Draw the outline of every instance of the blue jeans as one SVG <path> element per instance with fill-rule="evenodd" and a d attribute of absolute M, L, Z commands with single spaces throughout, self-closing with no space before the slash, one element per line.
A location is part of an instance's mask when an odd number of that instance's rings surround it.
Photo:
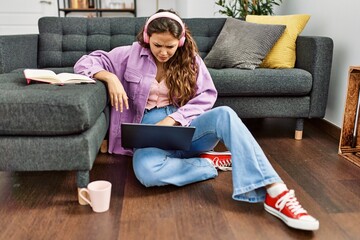
<path fill-rule="evenodd" d="M 156 148 L 150 148 L 134 149 L 133 166 L 135 174 L 139 181 L 144 185 L 148 187 L 153 186 L 160 186 L 169 184 L 180 186 L 217 177 L 218 173 L 214 166 L 208 160 L 198 157 L 201 152 L 212 150 L 217 145 L 219 141 L 222 141 L 232 155 L 233 199 L 242 201 L 253 202 L 259 202 L 264 201 L 266 192 L 265 186 L 274 183 L 282 181 L 267 159 L 264 153 L 250 132 L 237 115 L 231 108 L 223 106 L 212 109 L 202 114 L 192 121 L 191 126 L 195 126 L 196 128 L 192 141 L 191 149 L 188 151 L 164 150 Z M 153 124 L 161 120 L 176 110 L 174 106 L 169 106 L 162 108 L 156 108 L 145 112 L 142 123 Z"/>

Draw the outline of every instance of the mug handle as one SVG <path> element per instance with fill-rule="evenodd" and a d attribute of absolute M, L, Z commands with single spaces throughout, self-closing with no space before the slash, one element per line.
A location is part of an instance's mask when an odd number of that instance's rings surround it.
<path fill-rule="evenodd" d="M 89 197 L 89 192 L 87 188 L 82 188 L 81 190 L 80 188 L 79 194 L 80 198 L 89 204 L 90 204 L 91 207 L 91 203 L 89 199 L 85 197 L 85 196 L 81 193 L 86 192 Z"/>

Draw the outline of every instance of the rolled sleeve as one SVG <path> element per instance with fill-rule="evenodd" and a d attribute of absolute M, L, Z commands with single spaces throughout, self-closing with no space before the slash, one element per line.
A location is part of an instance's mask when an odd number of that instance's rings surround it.
<path fill-rule="evenodd" d="M 126 61 L 129 55 L 130 46 L 119 47 L 114 49 L 109 52 L 107 52 L 100 50 L 95 51 L 87 55 L 82 56 L 74 65 L 74 72 L 85 75 L 89 77 L 93 77 L 97 73 L 103 70 L 105 70 L 116 74 L 120 71 L 119 67 Z"/>
<path fill-rule="evenodd" d="M 183 116 L 185 115 L 182 114 L 178 111 L 175 112 L 169 115 L 172 118 L 181 125 L 184 126 L 188 126 L 190 123 L 190 119 Z"/>

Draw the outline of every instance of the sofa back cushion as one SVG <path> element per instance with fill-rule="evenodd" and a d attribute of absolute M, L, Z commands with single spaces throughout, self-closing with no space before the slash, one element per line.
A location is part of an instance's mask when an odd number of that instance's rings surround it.
<path fill-rule="evenodd" d="M 131 17 L 105 18 L 53 17 L 44 17 L 39 20 L 39 51 L 38 60 L 39 68 L 58 67 L 72 67 L 80 57 L 95 50 L 100 50 L 109 51 L 114 48 L 120 46 L 129 45 L 136 41 L 136 36 L 141 30 L 146 20 L 145 16 L 137 18 Z M 184 21 L 189 28 L 198 46 L 201 57 L 205 57 L 210 50 L 222 28 L 225 22 L 224 18 L 195 18 L 193 19 L 184 19 Z"/>
<path fill-rule="evenodd" d="M 90 18 L 92 19 L 71 17 L 67 18 L 49 17 L 44 17 L 39 20 L 39 59 L 38 63 L 40 68 L 49 67 L 66 67 L 73 66 L 80 57 L 88 53 L 99 49 L 108 51 L 115 47 L 130 44 L 135 40 L 136 35 L 146 18 L 129 18 L 125 21 L 121 21 L 117 19 L 107 18 Z"/>
<path fill-rule="evenodd" d="M 226 19 L 227 18 L 190 18 L 188 19 L 184 19 L 185 24 L 189 29 L 198 47 L 200 56 L 203 58 L 205 58 L 212 48 L 225 23 Z"/>

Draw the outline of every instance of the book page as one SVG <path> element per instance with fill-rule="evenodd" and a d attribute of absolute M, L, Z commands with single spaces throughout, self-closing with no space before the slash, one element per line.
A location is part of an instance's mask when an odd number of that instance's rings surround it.
<path fill-rule="evenodd" d="M 61 73 L 57 75 L 57 78 L 62 82 L 91 82 L 91 83 L 96 81 L 84 75 L 72 73 Z"/>
<path fill-rule="evenodd" d="M 25 77 L 29 79 L 34 79 L 34 80 L 38 79 L 49 80 L 55 82 L 59 82 L 59 81 L 55 73 L 56 72 L 50 71 L 52 70 L 38 69 L 25 69 L 24 72 Z"/>

